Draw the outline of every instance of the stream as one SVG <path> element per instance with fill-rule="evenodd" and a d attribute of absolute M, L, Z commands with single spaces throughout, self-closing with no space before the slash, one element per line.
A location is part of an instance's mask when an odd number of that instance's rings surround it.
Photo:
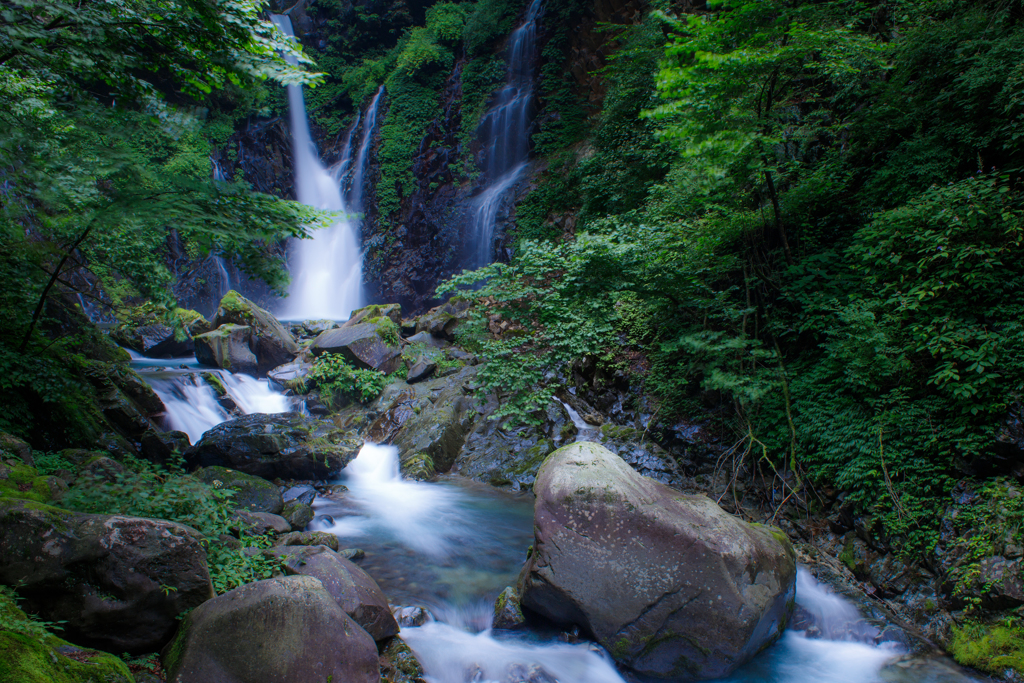
<path fill-rule="evenodd" d="M 518 680 L 539 683 L 618 683 L 635 679 L 617 670 L 605 651 L 591 642 L 573 642 L 555 628 L 531 624 L 529 629 L 508 631 L 491 628 L 494 600 L 506 586 L 514 585 L 533 538 L 533 495 L 511 493 L 455 476 L 444 476 L 430 483 L 402 479 L 396 447 L 367 443 L 336 480 L 348 490 L 314 499 L 316 516 L 308 528 L 328 531 L 338 536 L 342 547 L 362 549 L 366 556 L 358 564 L 374 578 L 394 607 L 421 606 L 431 615 L 423 625 L 403 628 L 400 635 L 420 660 L 429 683 L 505 683 Z M 797 603 L 809 615 L 816 637 L 794 630 L 727 679 L 728 683 L 965 683 L 972 680 L 946 658 L 911 656 L 894 642 L 876 643 L 879 633 L 850 602 L 816 581 L 807 569 L 798 570 Z M 266 381 L 200 366 L 192 359 L 152 360 L 133 354 L 132 365 L 166 403 L 165 427 L 186 432 L 194 444 L 206 430 L 233 416 L 200 372 L 213 372 L 221 381 L 236 412 L 283 412 L 301 408 Z M 578 440 L 590 439 L 594 429 L 566 405 L 580 432 Z"/>

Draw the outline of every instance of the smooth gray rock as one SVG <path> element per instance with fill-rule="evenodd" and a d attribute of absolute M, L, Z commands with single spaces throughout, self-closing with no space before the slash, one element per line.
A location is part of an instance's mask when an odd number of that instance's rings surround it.
<path fill-rule="evenodd" d="M 795 554 L 785 534 L 766 527 L 748 524 L 727 514 L 705 496 L 688 496 L 639 474 L 617 456 L 595 443 L 574 443 L 552 453 L 540 468 L 535 485 L 535 549 L 520 577 L 522 605 L 560 624 L 576 624 L 595 638 L 621 664 L 643 676 L 676 680 L 715 678 L 727 675 L 780 637 L 793 609 L 796 571 Z"/>
<path fill-rule="evenodd" d="M 380 683 L 378 655 L 374 640 L 345 613 L 318 579 L 306 576 L 289 576 L 265 580 L 245 585 L 200 605 L 185 618 L 174 640 L 161 652 L 168 683 L 306 683 L 331 681 L 335 683 Z"/>
<path fill-rule="evenodd" d="M 356 368 L 373 369 L 389 374 L 397 370 L 401 363 L 401 350 L 396 346 L 390 346 L 384 338 L 378 333 L 381 329 L 377 323 L 362 323 L 326 331 L 316 338 L 310 348 L 310 352 L 314 357 L 326 353 L 340 354 Z"/>
<path fill-rule="evenodd" d="M 281 560 L 286 574 L 309 576 L 319 579 L 325 588 L 348 615 L 378 642 L 397 634 L 399 627 L 391 612 L 386 598 L 376 583 L 367 573 L 347 559 L 323 545 L 281 547 L 272 549 L 270 553 Z"/>

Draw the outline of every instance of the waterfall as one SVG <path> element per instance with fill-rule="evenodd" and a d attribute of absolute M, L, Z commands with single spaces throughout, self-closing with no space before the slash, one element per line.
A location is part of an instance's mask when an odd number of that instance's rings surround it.
<path fill-rule="evenodd" d="M 232 288 L 232 284 L 230 275 L 227 269 L 225 260 L 220 256 L 215 255 L 211 257 L 217 270 L 218 276 L 218 295 L 221 300 Z"/>
<path fill-rule="evenodd" d="M 361 212 L 365 210 L 363 199 L 365 179 L 365 172 L 369 159 L 369 153 L 372 146 L 376 125 L 379 103 L 384 90 L 383 84 L 378 89 L 368 107 L 363 123 L 361 134 L 361 141 L 353 170 L 353 175 L 348 197 L 349 205 Z M 356 126 L 352 126 L 354 131 Z"/>
<path fill-rule="evenodd" d="M 535 48 L 538 18 L 541 10 L 542 0 L 532 0 L 523 22 L 510 36 L 508 45 L 506 86 L 495 95 L 493 105 L 480 122 L 478 133 L 483 145 L 484 190 L 470 203 L 469 242 L 466 249 L 467 267 L 480 267 L 489 264 L 493 257 L 494 231 L 499 208 L 508 191 L 517 181 L 528 164 L 530 148 L 530 133 L 533 121 L 535 100 L 534 91 Z"/>
<path fill-rule="evenodd" d="M 311 239 L 299 240 L 294 246 L 290 261 L 293 279 L 288 298 L 282 305 L 281 317 L 295 319 L 345 319 L 363 303 L 362 280 L 362 255 L 358 238 L 359 221 L 352 215 L 343 215 L 327 228 L 316 231 Z M 288 85 L 288 93 L 296 193 L 298 201 L 316 208 L 347 214 L 360 208 L 346 201 L 341 189 L 342 179 L 330 172 L 321 162 L 311 136 L 301 86 Z M 343 176 L 351 165 L 352 139 L 351 134 L 343 150 L 339 172 Z M 284 15 L 272 15 L 273 20 L 289 37 L 293 35 L 290 18 Z M 363 128 L 372 132 L 375 117 L 368 111 Z M 382 91 L 378 91 L 370 108 L 374 109 Z M 366 164 L 367 158 L 360 157 L 359 164 Z M 362 168 L 354 170 L 362 179 Z"/>

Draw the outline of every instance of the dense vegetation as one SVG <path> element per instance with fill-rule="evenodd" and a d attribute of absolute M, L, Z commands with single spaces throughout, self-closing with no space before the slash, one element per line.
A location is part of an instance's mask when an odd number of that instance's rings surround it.
<path fill-rule="evenodd" d="M 523 333 L 480 343 L 493 360 L 481 375 L 488 387 L 509 395 L 503 414 L 526 419 L 550 398 L 545 373 L 584 356 L 595 358 L 607 371 L 644 367 L 632 379 L 658 401 L 661 422 L 712 415 L 723 430 L 735 432 L 737 452 L 785 476 L 784 490 L 813 507 L 815 486 L 844 490 L 857 509 L 883 518 L 887 532 L 905 552 L 928 551 L 937 539 L 937 523 L 953 483 L 966 474 L 992 475 L 995 429 L 1019 405 L 1024 378 L 1024 309 L 1019 298 L 1024 279 L 1024 195 L 1018 170 L 1024 16 L 1020 2 L 784 2 L 772 0 L 727 0 L 685 14 L 667 2 L 615 35 L 620 48 L 604 71 L 609 90 L 584 143 L 550 152 L 540 186 L 520 205 L 516 259 L 454 279 L 453 287 L 487 278 L 480 293 Z M 576 216 L 575 230 L 567 234 L 559 216 Z"/>
<path fill-rule="evenodd" d="M 231 104 L 242 117 L 261 94 L 261 81 L 314 82 L 313 75 L 284 61 L 283 54 L 306 60 L 249 0 L 122 2 L 85 5 L 50 0 L 5 0 L 0 7 L 0 307 L 0 429 L 65 443 L 86 442 L 97 437 L 97 420 L 87 414 L 94 395 L 89 376 L 110 373 L 90 364 L 121 359 L 83 331 L 76 300 L 108 312 L 144 298 L 164 307 L 171 325 L 176 320 L 166 260 L 170 243 L 176 239 L 193 258 L 213 253 L 226 255 L 279 291 L 288 283 L 286 274 L 266 246 L 290 236 L 304 236 L 313 217 L 306 208 L 251 191 L 245 183 L 210 180 L 210 144 L 232 132 Z M 216 114 L 203 120 L 216 92 L 222 100 Z"/>

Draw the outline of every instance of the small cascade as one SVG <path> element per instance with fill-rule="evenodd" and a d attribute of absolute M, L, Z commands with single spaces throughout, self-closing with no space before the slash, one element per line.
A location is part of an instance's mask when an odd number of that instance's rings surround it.
<path fill-rule="evenodd" d="M 218 273 L 218 294 L 220 300 L 232 289 L 232 283 L 230 275 L 227 269 L 225 260 L 220 256 L 215 255 L 211 257 Z"/>
<path fill-rule="evenodd" d="M 466 248 L 466 266 L 472 268 L 488 265 L 493 259 L 494 230 L 499 209 L 508 192 L 520 177 L 527 166 L 530 150 L 530 137 L 535 111 L 534 79 L 537 23 L 542 7 L 542 0 L 532 0 L 523 22 L 510 36 L 508 44 L 506 86 L 494 96 L 494 104 L 481 120 L 477 133 L 483 144 L 483 157 L 484 184 L 482 192 L 474 198 L 470 207 L 469 229 L 467 235 L 470 242 Z"/>
<path fill-rule="evenodd" d="M 598 428 L 584 421 L 577 411 L 568 404 L 556 398 L 555 400 L 564 407 L 577 430 L 576 436 L 574 442 L 594 441 L 598 441 L 599 432 Z"/>
<path fill-rule="evenodd" d="M 268 381 L 220 370 L 200 368 L 193 358 L 158 360 L 145 358 L 130 350 L 133 367 L 161 399 L 166 409 L 164 422 L 167 429 L 185 432 L 194 445 L 205 432 L 215 426 L 238 416 L 231 411 L 230 405 L 240 414 L 287 412 L 294 409 L 291 400 L 282 393 L 271 388 Z M 199 375 L 199 370 L 216 376 L 224 388 L 225 396 L 220 398 L 215 389 Z"/>
<path fill-rule="evenodd" d="M 338 320 L 347 319 L 351 311 L 363 304 L 362 279 L 362 255 L 358 239 L 358 221 L 352 216 L 346 215 L 339 218 L 329 227 L 315 232 L 312 238 L 295 242 L 290 261 L 293 278 L 288 299 L 283 303 L 281 316 L 293 319 L 323 318 Z M 292 134 L 296 193 L 298 201 L 316 208 L 343 213 L 352 211 L 342 194 L 340 182 L 321 162 L 311 136 L 301 86 L 288 85 L 290 122 Z M 274 21 L 288 36 L 294 36 L 290 18 L 285 15 L 271 15 Z M 351 136 L 341 158 L 346 159 L 352 155 Z"/>

